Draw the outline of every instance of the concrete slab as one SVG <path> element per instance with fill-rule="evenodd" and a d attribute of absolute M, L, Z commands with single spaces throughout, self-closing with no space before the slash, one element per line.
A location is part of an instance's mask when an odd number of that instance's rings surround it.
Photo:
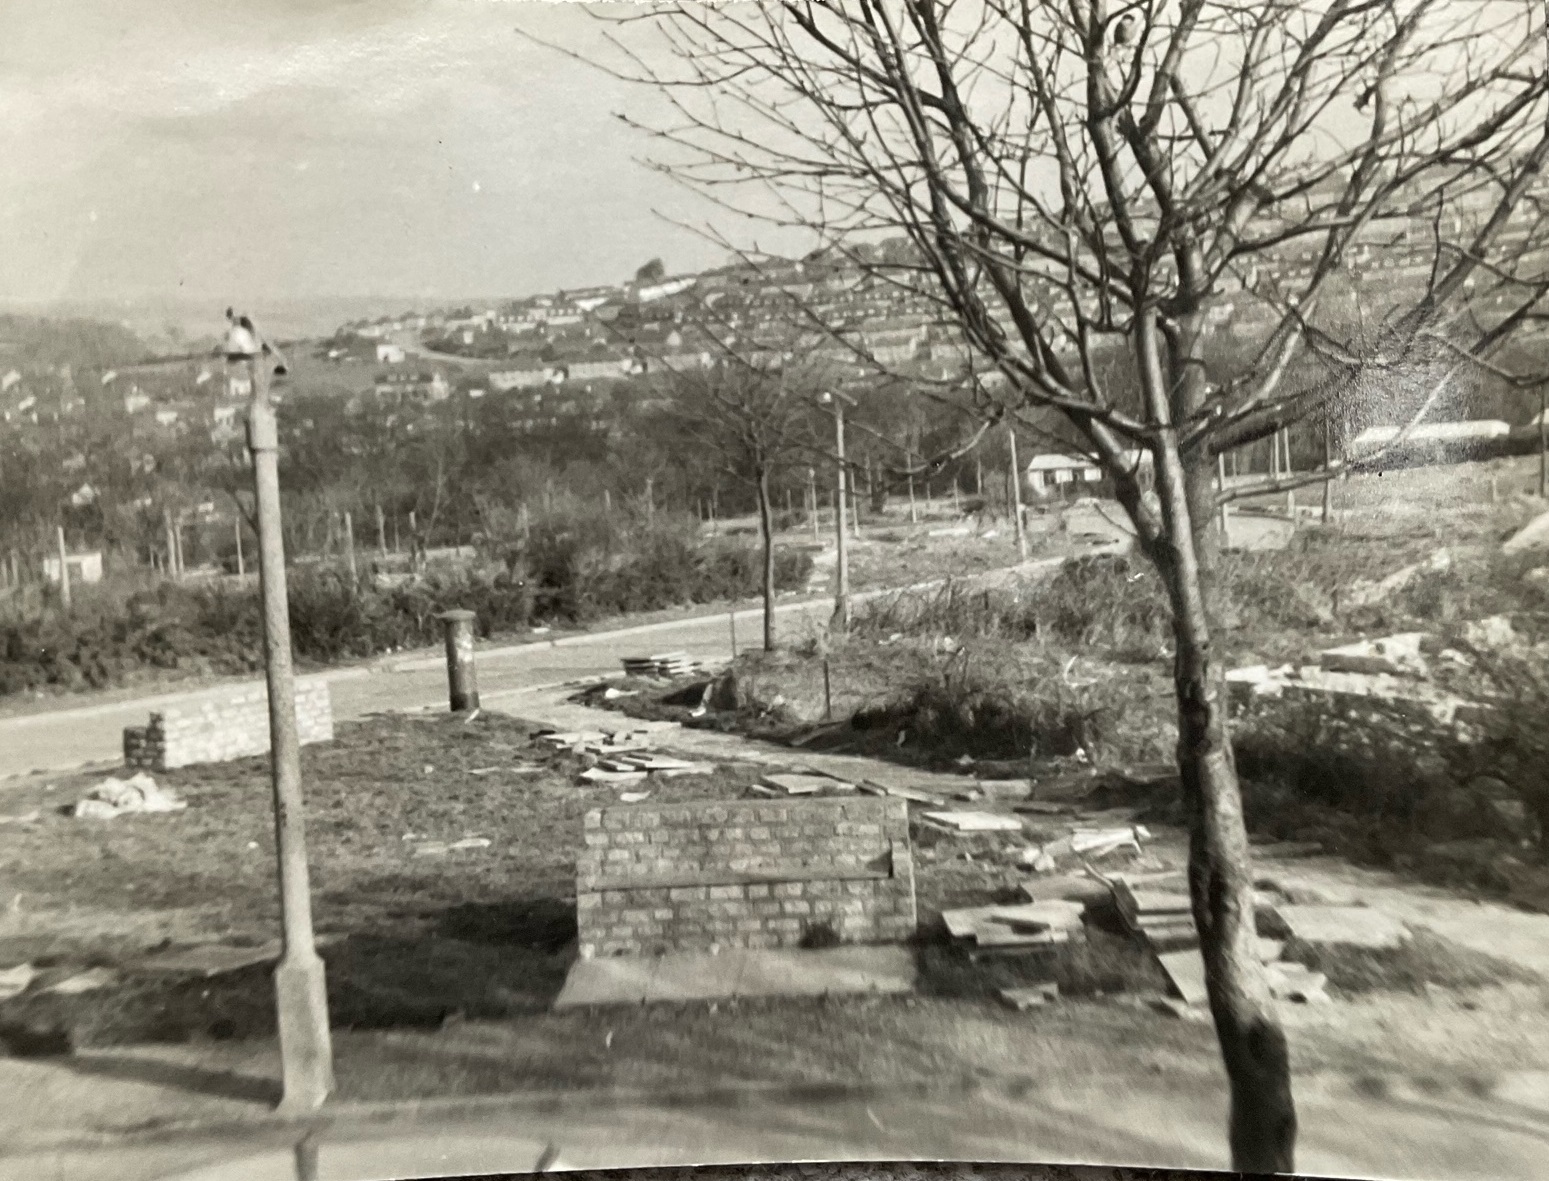
<path fill-rule="evenodd" d="M 825 949 L 726 949 L 714 956 L 706 953 L 675 953 L 654 957 L 616 957 L 576 961 L 553 1007 L 724 999 L 735 997 L 799 996 L 869 993 L 897 994 L 913 991 L 915 972 L 914 958 L 906 947 L 886 946 L 847 946 Z"/>
<path fill-rule="evenodd" d="M 1158 959 L 1181 999 L 1188 1005 L 1202 1005 L 1208 1001 L 1204 960 L 1199 951 L 1185 950 L 1159 955 Z"/>
<path fill-rule="evenodd" d="M 1296 939 L 1313 944 L 1339 944 L 1374 949 L 1395 948 L 1407 938 L 1407 929 L 1402 922 L 1378 910 L 1358 906 L 1281 905 L 1274 908 Z"/>

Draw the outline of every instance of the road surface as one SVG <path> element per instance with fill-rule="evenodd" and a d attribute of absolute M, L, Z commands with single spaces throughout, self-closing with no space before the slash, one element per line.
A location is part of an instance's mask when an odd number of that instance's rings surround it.
<path fill-rule="evenodd" d="M 731 627 L 727 614 L 712 617 L 637 626 L 510 646 L 488 647 L 476 657 L 481 700 L 494 704 L 538 687 L 619 672 L 621 657 L 682 649 L 704 661 L 724 660 L 731 655 Z M 177 703 L 188 703 L 223 691 L 206 688 L 123 701 L 99 703 L 0 720 L 0 780 L 35 773 L 56 772 L 98 763 L 121 763 L 123 727 L 145 724 L 150 710 Z M 330 680 L 335 721 L 352 720 L 374 712 L 446 706 L 447 682 L 444 660 L 438 653 L 367 668 L 354 668 L 322 674 Z M 779 606 L 780 625 L 786 637 L 827 619 L 832 603 L 822 600 L 805 600 Z M 759 640 L 761 609 L 750 608 L 736 611 L 738 645 L 752 645 Z"/>
<path fill-rule="evenodd" d="M 535 1105 L 491 1103 L 474 1112 L 378 1114 L 366 1121 L 341 1113 L 317 1130 L 258 1125 L 222 1133 L 150 1136 L 0 1154 L 0 1181 L 363 1181 L 367 1178 L 529 1171 L 540 1162 L 557 1169 L 641 1167 L 817 1160 L 951 1160 L 1122 1164 L 1156 1167 L 1224 1169 L 1225 1086 L 1169 1087 L 1164 1077 L 1061 1086 L 1056 1074 L 1044 1085 L 1014 1088 L 994 1085 L 928 1092 L 909 1090 L 813 1094 L 756 1092 L 744 1097 L 662 1105 L 573 1098 Z M 1525 1181 L 1540 1177 L 1549 1151 L 1549 1119 L 1544 1111 L 1473 1099 L 1375 1091 L 1343 1080 L 1306 1080 L 1297 1088 L 1301 1133 L 1297 1165 L 1305 1174 L 1491 1181 Z"/>

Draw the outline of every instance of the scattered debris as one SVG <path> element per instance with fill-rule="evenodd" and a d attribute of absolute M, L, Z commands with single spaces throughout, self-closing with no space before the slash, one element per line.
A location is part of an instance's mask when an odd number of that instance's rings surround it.
<path fill-rule="evenodd" d="M 871 779 L 857 783 L 858 789 L 869 794 L 891 796 L 912 802 L 940 808 L 947 802 L 944 798 L 925 791 L 899 784 L 881 782 Z"/>
<path fill-rule="evenodd" d="M 29 961 L 0 972 L 0 1001 L 8 1000 L 24 992 L 38 973 Z"/>
<path fill-rule="evenodd" d="M 633 677 L 666 678 L 690 675 L 703 669 L 701 663 L 690 658 L 686 652 L 678 651 L 645 657 L 627 657 L 622 660 L 624 674 Z"/>
<path fill-rule="evenodd" d="M 1150 839 L 1151 833 L 1142 826 L 1133 826 L 1097 829 L 1076 829 L 1068 836 L 1025 851 L 1019 856 L 1018 863 L 1021 867 L 1042 874 L 1056 873 L 1073 860 L 1087 861 L 1103 859 L 1123 850 L 1137 856 L 1142 853 L 1141 841 Z"/>
<path fill-rule="evenodd" d="M 603 696 L 604 700 L 614 700 L 638 695 L 639 690 L 620 690 L 613 686 L 609 686 L 604 689 Z"/>
<path fill-rule="evenodd" d="M 1050 982 L 1032 987 L 1022 988 L 1008 988 L 999 990 L 999 996 L 1003 1003 L 1020 1012 L 1031 1008 L 1042 1007 L 1059 999 L 1059 989 L 1057 983 Z"/>
<path fill-rule="evenodd" d="M 652 794 L 649 791 L 645 792 L 624 792 L 620 794 L 620 801 L 629 804 L 642 802 L 648 798 Z"/>
<path fill-rule="evenodd" d="M 208 978 L 277 960 L 283 950 L 280 941 L 275 940 L 256 947 L 234 947 L 226 945 L 208 944 L 170 950 L 145 957 L 131 966 L 135 971 L 143 973 L 185 975 Z"/>
<path fill-rule="evenodd" d="M 1302 964 L 1294 962 L 1276 962 L 1266 965 L 1266 975 L 1271 994 L 1276 999 L 1300 1003 L 1326 1003 L 1330 999 L 1326 993 L 1327 977 L 1322 973 L 1313 971 Z"/>
<path fill-rule="evenodd" d="M 1278 905 L 1274 909 L 1294 939 L 1317 946 L 1335 944 L 1374 949 L 1389 949 L 1397 947 L 1408 939 L 1408 931 L 1403 923 L 1380 911 L 1358 906 L 1318 905 Z"/>
<path fill-rule="evenodd" d="M 0 815 L 0 826 L 14 824 L 29 824 L 34 823 L 41 819 L 41 810 L 33 809 L 25 813 Z"/>
<path fill-rule="evenodd" d="M 978 952 L 1002 953 L 1013 952 L 1049 952 L 1085 935 L 1082 920 L 1085 904 L 1060 900 L 1050 900 L 1021 905 L 976 907 L 943 911 L 942 919 L 955 944 L 975 959 Z"/>
<path fill-rule="evenodd" d="M 493 773 L 503 769 L 497 766 L 495 767 L 487 767 L 470 769 L 468 773 L 475 776 L 481 776 Z"/>
<path fill-rule="evenodd" d="M 79 819 L 109 820 L 128 813 L 167 813 L 186 809 L 187 803 L 170 790 L 159 787 L 149 774 L 141 771 L 126 781 L 110 777 L 100 783 L 75 805 L 72 814 Z"/>
<path fill-rule="evenodd" d="M 1022 823 L 1017 817 L 985 812 L 956 812 L 940 811 L 925 813 L 925 818 L 936 826 L 946 831 L 960 833 L 1010 831 L 1022 832 Z"/>
<path fill-rule="evenodd" d="M 1423 633 L 1409 632 L 1327 649 L 1319 654 L 1319 665 L 1328 671 L 1376 675 L 1384 674 L 1421 679 L 1428 678 L 1429 669 L 1421 653 Z"/>
<path fill-rule="evenodd" d="M 616 771 L 606 770 L 599 766 L 586 769 L 579 774 L 578 779 L 582 782 L 615 784 L 636 783 L 644 780 L 648 777 L 647 772 L 635 770 Z"/>
<path fill-rule="evenodd" d="M 1524 552 L 1532 549 L 1549 547 L 1549 510 L 1536 516 L 1501 545 L 1502 552 L 1509 555 Z"/>
<path fill-rule="evenodd" d="M 763 774 L 759 784 L 753 788 L 759 794 L 796 796 L 803 795 L 815 795 L 825 791 L 855 791 L 855 785 L 826 775 L 811 773 L 776 773 Z"/>
<path fill-rule="evenodd" d="M 95 967 L 72 975 L 42 990 L 44 992 L 66 995 L 76 995 L 112 986 L 119 981 L 119 974 L 111 968 Z"/>
<path fill-rule="evenodd" d="M 452 850 L 474 849 L 490 847 L 492 843 L 489 838 L 477 837 L 466 837 L 450 844 L 448 848 Z"/>
<path fill-rule="evenodd" d="M 448 853 L 450 846 L 444 842 L 426 842 L 415 847 L 412 854 L 416 857 L 424 857 L 443 856 Z"/>
<path fill-rule="evenodd" d="M 1152 1003 L 1153 1008 L 1159 1012 L 1184 1020 L 1199 1022 L 1208 1020 L 1208 1012 L 1202 1007 L 1191 1006 L 1184 1002 L 1172 997 L 1154 999 Z"/>

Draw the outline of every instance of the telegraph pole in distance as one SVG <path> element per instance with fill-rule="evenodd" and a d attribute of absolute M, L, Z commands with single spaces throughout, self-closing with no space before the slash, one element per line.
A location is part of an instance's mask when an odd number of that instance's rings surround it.
<path fill-rule="evenodd" d="M 248 443 L 254 472 L 271 744 L 271 759 L 283 942 L 283 950 L 274 974 L 283 1080 L 280 1113 L 297 1114 L 317 1109 L 335 1087 L 324 966 L 316 951 L 313 932 L 303 804 L 278 473 L 278 424 L 269 396 L 271 350 L 245 318 L 235 319 L 228 309 L 227 360 L 247 362 L 253 379 L 248 421 Z M 274 353 L 277 372 L 284 373 L 284 360 Z"/>

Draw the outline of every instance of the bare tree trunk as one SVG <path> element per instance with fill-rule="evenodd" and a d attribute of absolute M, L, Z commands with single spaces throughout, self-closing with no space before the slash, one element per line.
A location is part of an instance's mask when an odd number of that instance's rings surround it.
<path fill-rule="evenodd" d="M 769 474 L 767 468 L 759 467 L 756 481 L 760 530 L 762 545 L 762 581 L 764 649 L 773 652 L 776 648 L 775 633 L 775 564 L 773 542 L 773 524 L 769 485 Z"/>
<path fill-rule="evenodd" d="M 1202 529 L 1194 530 L 1190 500 L 1204 501 L 1204 495 L 1190 495 L 1193 485 L 1211 486 L 1209 469 L 1185 472 L 1173 439 L 1167 439 L 1158 466 L 1158 488 L 1164 515 L 1172 520 L 1172 542 L 1159 564 L 1171 605 L 1175 644 L 1174 677 L 1179 713 L 1178 763 L 1190 835 L 1189 881 L 1192 905 L 1205 965 L 1210 1004 L 1230 1086 L 1229 1134 L 1233 1169 L 1251 1173 L 1292 1173 L 1297 1125 L 1286 1038 L 1277 1020 L 1257 952 L 1252 875 L 1241 793 L 1228 728 L 1224 668 L 1215 658 L 1211 620 L 1215 618 L 1213 549 L 1207 515 Z"/>

